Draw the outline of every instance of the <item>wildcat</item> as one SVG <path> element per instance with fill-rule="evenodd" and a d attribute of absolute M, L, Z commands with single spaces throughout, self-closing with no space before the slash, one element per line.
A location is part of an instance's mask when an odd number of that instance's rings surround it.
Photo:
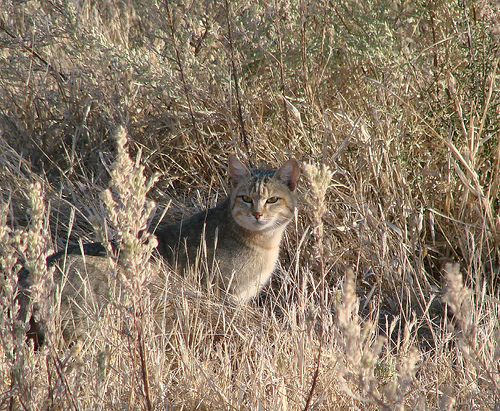
<path fill-rule="evenodd" d="M 278 259 L 280 243 L 285 229 L 293 218 L 297 202 L 295 192 L 299 177 L 299 167 L 296 160 L 290 159 L 277 170 L 248 169 L 234 156 L 230 156 L 228 169 L 232 190 L 229 196 L 215 207 L 199 213 L 154 232 L 158 241 L 157 254 L 181 275 L 195 274 L 202 284 L 237 301 L 246 301 L 256 296 L 269 279 Z M 100 311 L 108 302 L 108 282 L 107 278 L 108 262 L 104 246 L 99 243 L 89 243 L 62 251 L 47 258 L 47 265 L 57 265 L 55 279 L 61 293 L 61 311 L 65 340 L 71 339 L 89 315 L 98 317 Z M 30 280 L 28 271 L 24 269 L 19 274 L 19 286 L 20 318 L 24 320 L 27 315 L 26 308 L 28 304 Z M 43 332 L 32 317 L 30 321 L 31 328 L 27 335 L 35 340 L 35 347 L 43 342 Z M 149 288 L 153 297 L 160 293 L 159 281 L 153 281 Z"/>
<path fill-rule="evenodd" d="M 203 278 L 205 283 L 212 284 L 228 293 L 236 300 L 245 301 L 257 295 L 263 285 L 267 283 L 273 271 L 278 258 L 280 244 L 285 228 L 293 218 L 296 205 L 295 191 L 299 176 L 299 168 L 295 159 L 288 160 L 278 171 L 268 170 L 248 169 L 234 156 L 229 156 L 229 175 L 233 189 L 227 199 L 214 208 L 199 213 L 164 229 L 156 232 L 159 253 L 175 267 L 185 270 L 196 263 L 199 258 L 206 258 L 208 269 Z M 205 255 L 200 255 L 200 249 L 206 250 Z"/>

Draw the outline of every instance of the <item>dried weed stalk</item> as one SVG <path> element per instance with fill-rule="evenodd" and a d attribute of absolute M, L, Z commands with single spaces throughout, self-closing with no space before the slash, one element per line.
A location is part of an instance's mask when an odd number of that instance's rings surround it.
<path fill-rule="evenodd" d="M 320 277 L 321 303 L 324 309 L 327 305 L 327 286 L 325 277 L 324 256 L 324 227 L 323 218 L 327 210 L 326 193 L 331 183 L 333 173 L 327 165 L 323 164 L 319 167 L 313 164 L 306 164 L 304 167 L 305 174 L 309 181 L 310 189 L 310 193 L 307 198 L 312 211 L 313 225 L 312 223 L 313 231 L 312 232 L 314 240 L 313 257 L 317 264 L 317 269 Z"/>
<path fill-rule="evenodd" d="M 33 314 L 36 321 L 42 324 L 47 336 L 46 343 L 49 347 L 54 337 L 54 315 L 52 315 L 53 293 L 53 270 L 47 267 L 46 258 L 50 250 L 50 236 L 48 228 L 48 212 L 45 207 L 43 187 L 39 182 L 29 184 L 27 193 L 30 217 L 27 228 L 12 229 L 8 224 L 9 203 L 0 204 L 0 323 L 1 345 L 6 361 L 2 363 L 2 372 L 5 377 L 4 384 L 10 384 L 8 400 L 11 409 L 23 404 L 28 405 L 34 401 L 32 369 L 35 363 L 33 355 L 33 346 L 26 343 L 26 333 L 30 326 L 30 319 Z M 23 265 L 31 272 L 31 286 L 25 291 L 29 296 L 21 310 L 18 299 L 17 276 Z M 4 367 L 10 367 L 9 373 Z"/>
<path fill-rule="evenodd" d="M 318 269 L 320 277 L 320 285 L 321 322 L 321 333 L 316 365 L 310 390 L 306 400 L 304 410 L 308 410 L 317 383 L 320 369 L 323 342 L 323 333 L 329 317 L 327 314 L 327 288 L 325 276 L 324 264 L 323 235 L 324 237 L 323 217 L 326 211 L 325 196 L 333 174 L 328 166 L 324 165 L 318 167 L 312 164 L 308 164 L 303 168 L 310 184 L 310 194 L 308 198 L 310 204 L 313 210 L 313 225 L 314 247 L 313 256 L 318 265 Z"/>
<path fill-rule="evenodd" d="M 154 209 L 154 203 L 146 198 L 147 193 L 154 184 L 156 177 L 148 179 L 144 176 L 144 166 L 140 164 L 140 153 L 137 157 L 135 164 L 130 158 L 126 147 L 127 137 L 125 129 L 120 126 L 115 133 L 115 138 L 117 145 L 117 157 L 111 172 L 111 188 L 103 191 L 102 198 L 107 210 L 109 219 L 117 231 L 119 246 L 119 250 L 116 255 L 108 245 L 109 254 L 114 256 L 114 272 L 117 276 L 116 280 L 126 292 L 121 294 L 118 304 L 119 313 L 123 316 L 123 324 L 130 324 L 129 341 L 134 349 L 130 350 L 132 363 L 136 364 L 135 355 L 137 354 L 140 362 L 141 380 L 143 384 L 145 403 L 147 409 L 152 409 L 152 402 L 150 388 L 146 342 L 152 335 L 147 323 L 151 307 L 147 285 L 151 282 L 153 273 L 150 263 L 152 253 L 157 244 L 156 236 L 146 231 L 147 221 Z"/>
<path fill-rule="evenodd" d="M 404 410 L 405 397 L 411 387 L 415 374 L 419 354 L 416 348 L 410 348 L 404 357 L 400 359 L 398 371 L 391 376 L 391 380 L 387 382 L 380 378 L 381 355 L 384 348 L 385 337 L 380 336 L 376 337 L 376 323 L 369 319 L 362 322 L 358 314 L 359 306 L 359 300 L 356 294 L 356 277 L 354 269 L 348 268 L 343 286 L 342 299 L 336 306 L 337 315 L 336 320 L 338 331 L 336 331 L 336 340 L 345 356 L 339 374 L 340 385 L 345 392 L 353 397 L 366 402 L 375 404 L 381 409 L 394 410 Z M 406 336 L 403 346 L 408 346 L 408 336 Z M 352 386 L 356 387 L 358 391 L 353 391 Z"/>
<path fill-rule="evenodd" d="M 499 318 L 493 318 L 493 325 L 488 318 L 492 315 L 492 308 L 487 310 L 479 304 L 480 296 L 476 295 L 464 285 L 459 263 L 446 263 L 443 270 L 446 283 L 443 292 L 443 300 L 454 314 L 454 321 L 449 326 L 455 336 L 458 347 L 465 360 L 464 368 L 472 376 L 477 374 L 476 391 L 484 387 L 491 393 L 492 404 L 496 407 L 500 404 L 500 378 L 498 374 L 498 362 L 500 358 L 500 345 L 498 339 L 500 333 L 497 322 Z M 498 300 L 494 299 L 492 303 L 498 306 Z"/>

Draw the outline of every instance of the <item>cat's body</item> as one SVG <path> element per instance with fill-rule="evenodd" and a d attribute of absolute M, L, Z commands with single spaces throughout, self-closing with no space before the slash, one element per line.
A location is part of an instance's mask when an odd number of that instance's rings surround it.
<path fill-rule="evenodd" d="M 157 231 L 158 253 L 178 274 L 194 273 L 203 285 L 217 292 L 221 292 L 238 301 L 245 301 L 257 295 L 261 288 L 269 280 L 278 259 L 280 244 L 284 230 L 293 217 L 296 204 L 295 190 L 299 176 L 299 169 L 296 160 L 289 160 L 278 170 L 249 170 L 232 155 L 229 159 L 229 173 L 233 190 L 228 198 L 215 207 L 197 214 Z M 98 316 L 101 308 L 106 304 L 108 281 L 107 274 L 108 266 L 104 247 L 98 243 L 91 243 L 52 255 L 47 259 L 47 263 L 58 267 L 55 277 L 61 293 L 61 312 L 63 327 L 67 327 L 66 337 L 78 328 L 90 311 L 86 306 L 92 305 L 93 313 Z M 26 307 L 29 297 L 30 279 L 28 271 L 24 270 L 19 274 L 20 294 L 20 305 Z M 152 287 L 157 287 L 158 281 L 153 280 Z M 158 294 L 157 290 L 152 290 L 152 295 Z M 39 330 L 35 328 L 34 333 L 38 334 Z"/>

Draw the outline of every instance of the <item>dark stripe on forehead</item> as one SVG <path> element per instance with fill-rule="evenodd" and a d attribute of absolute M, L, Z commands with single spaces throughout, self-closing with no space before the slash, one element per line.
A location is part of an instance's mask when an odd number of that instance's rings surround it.
<path fill-rule="evenodd" d="M 266 190 L 265 191 L 266 186 L 272 179 L 272 178 L 268 176 L 258 177 L 255 176 L 252 180 L 252 182 L 249 188 L 253 191 L 260 195 L 263 195 Z"/>
<path fill-rule="evenodd" d="M 251 172 L 253 176 L 260 178 L 269 177 L 273 177 L 275 174 L 277 170 L 273 169 L 251 169 Z"/>

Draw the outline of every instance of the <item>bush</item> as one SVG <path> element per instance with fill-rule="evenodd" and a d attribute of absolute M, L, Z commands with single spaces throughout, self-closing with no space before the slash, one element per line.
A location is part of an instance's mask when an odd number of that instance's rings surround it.
<path fill-rule="evenodd" d="M 1 316 L 0 408 L 181 408 L 304 409 L 383 408 L 492 409 L 500 404 L 498 373 L 498 266 L 500 160 L 498 138 L 499 8 L 490 2 L 397 2 L 375 1 L 260 2 L 50 1 L 5 2 L 0 14 L 0 180 L 2 208 L 0 216 Z M 214 204 L 227 193 L 226 159 L 233 152 L 255 165 L 280 163 L 290 155 L 302 161 L 301 208 L 283 243 L 280 268 L 259 301 L 240 308 L 202 295 L 192 283 L 177 289 L 175 274 L 162 267 L 164 298 L 157 302 L 139 285 L 159 274 L 146 270 L 136 279 L 133 268 L 123 280 L 136 294 L 132 300 L 120 301 L 101 316 L 92 316 L 85 340 L 69 348 L 63 341 L 57 314 L 57 286 L 43 261 L 54 250 L 101 239 L 106 228 L 109 236 L 130 233 L 130 265 L 146 260 L 151 250 L 138 247 L 139 230 Z M 32 306 L 46 322 L 50 341 L 36 352 L 23 341 L 28 319 L 17 320 L 16 281 L 22 262 L 34 275 Z M 117 158 L 125 159 L 137 177 L 135 186 L 113 173 Z M 114 202 L 99 195 L 108 187 L 142 201 Z M 131 213 L 132 207 L 142 226 L 132 229 L 113 212 Z M 113 137 L 119 125 L 128 142 L 128 154 L 118 147 Z M 145 201 L 146 188 L 156 208 Z"/>

